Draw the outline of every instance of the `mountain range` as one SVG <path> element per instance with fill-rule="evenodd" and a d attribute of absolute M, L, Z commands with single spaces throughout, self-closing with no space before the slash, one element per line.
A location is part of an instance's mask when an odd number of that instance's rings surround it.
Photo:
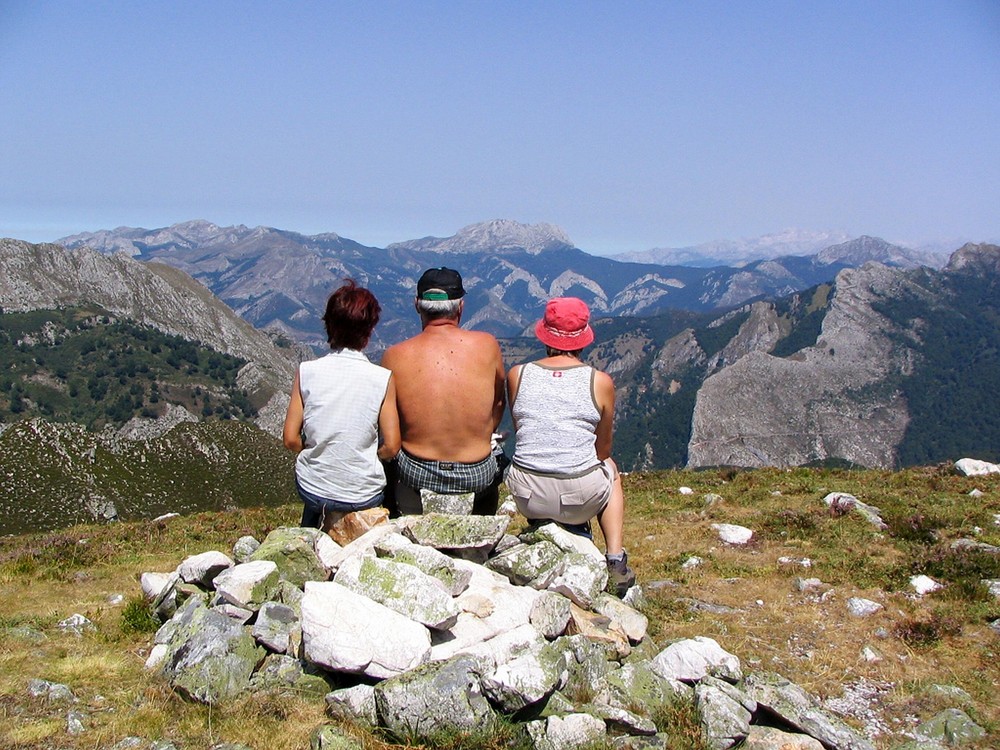
<path fill-rule="evenodd" d="M 505 219 L 467 226 L 449 238 L 430 237 L 394 243 L 385 248 L 369 247 L 332 233 L 309 236 L 267 227 L 221 227 L 206 221 L 192 221 L 152 230 L 127 227 L 61 238 L 58 242 L 71 250 L 86 247 L 108 254 L 124 253 L 139 260 L 166 263 L 189 273 L 257 328 L 275 330 L 296 341 L 322 348 L 325 344 L 319 321 L 329 293 L 347 276 L 372 289 L 384 310 L 373 344 L 378 350 L 417 332 L 418 322 L 412 307 L 416 280 L 425 268 L 445 265 L 462 271 L 467 291 L 464 324 L 502 336 L 516 336 L 530 328 L 551 296 L 572 295 L 584 299 L 598 317 L 650 315 L 670 309 L 708 311 L 737 306 L 754 299 L 783 296 L 833 278 L 838 271 L 874 259 L 900 268 L 922 265 L 926 256 L 867 236 L 826 246 L 816 253 L 758 260 L 739 267 L 718 266 L 710 268 L 630 262 L 590 255 L 575 247 L 563 231 L 549 224 L 526 225 Z"/>
<path fill-rule="evenodd" d="M 478 225 L 451 238 L 426 238 L 381 249 L 367 248 L 335 235 L 303 236 L 271 229 L 221 228 L 200 221 L 159 231 L 117 230 L 103 238 L 103 251 L 0 240 L 0 322 L 35 311 L 31 319 L 17 319 L 0 339 L 37 371 L 3 374 L 0 411 L 9 422 L 13 404 L 21 408 L 15 418 L 39 416 L 32 395 L 69 390 L 74 368 L 53 365 L 52 351 L 81 333 L 67 323 L 67 315 L 91 321 L 93 312 L 75 310 L 90 305 L 240 360 L 179 362 L 187 379 L 211 375 L 215 380 L 187 384 L 188 392 L 218 390 L 233 365 L 254 401 L 259 426 L 276 433 L 299 350 L 250 326 L 172 261 L 259 303 L 321 278 L 336 285 L 339 272 L 370 284 L 389 313 L 380 328 L 383 343 L 391 343 L 417 327 L 411 303 L 415 278 L 424 267 L 443 264 L 465 267 L 471 309 L 465 324 L 499 332 L 507 366 L 540 355 L 537 341 L 524 333 L 550 294 L 586 294 L 603 316 L 594 321 L 597 339 L 587 359 L 614 376 L 618 392 L 616 455 L 625 469 L 721 465 L 754 466 L 839 462 L 883 468 L 951 460 L 966 455 L 996 461 L 1000 444 L 1000 418 L 993 403 L 1000 381 L 1000 247 L 970 244 L 955 251 L 942 269 L 915 266 L 889 244 L 869 237 L 835 245 L 813 256 L 760 261 L 746 283 L 787 275 L 781 294 L 754 293 L 747 301 L 735 302 L 736 279 L 749 269 L 668 269 L 596 258 L 566 244 L 564 235 L 551 227 Z M 665 298 L 697 300 L 689 308 L 634 304 L 616 308 L 643 312 L 643 316 L 610 314 L 627 296 L 623 290 L 652 268 L 661 280 L 691 273 L 686 284 L 666 286 Z M 131 350 L 148 352 L 148 342 L 117 347 L 117 377 L 130 389 L 124 357 Z M 239 415 L 214 401 L 196 403 L 206 414 Z M 149 359 L 149 379 L 169 366 Z M 288 304 L 296 322 L 312 314 Z M 146 391 L 136 395 L 135 407 L 149 408 Z M 850 265 L 878 252 L 884 261 Z M 315 300 L 325 300 L 326 289 L 315 283 Z M 698 300 L 690 288 L 718 295 Z M 808 286 L 804 269 L 822 278 Z M 513 243 L 497 248 L 498 237 Z M 116 341 L 129 332 L 115 329 Z"/>

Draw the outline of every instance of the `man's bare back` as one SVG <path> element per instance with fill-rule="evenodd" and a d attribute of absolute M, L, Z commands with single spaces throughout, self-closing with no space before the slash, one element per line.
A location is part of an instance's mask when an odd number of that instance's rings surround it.
<path fill-rule="evenodd" d="M 427 322 L 421 334 L 387 349 L 380 364 L 394 372 L 403 449 L 412 456 L 422 459 L 468 463 L 479 461 L 489 456 L 491 435 L 499 424 L 504 408 L 504 370 L 500 348 L 495 338 L 486 332 L 463 330 L 455 319 L 435 319 Z"/>

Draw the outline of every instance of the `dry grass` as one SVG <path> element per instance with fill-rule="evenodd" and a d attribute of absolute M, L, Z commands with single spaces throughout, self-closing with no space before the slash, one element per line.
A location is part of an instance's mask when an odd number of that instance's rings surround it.
<path fill-rule="evenodd" d="M 987 624 L 1000 616 L 1000 602 L 979 595 L 969 580 L 996 565 L 1000 579 L 1000 560 L 958 557 L 947 551 L 950 540 L 970 536 L 1000 546 L 1000 478 L 961 478 L 937 467 L 903 472 L 794 470 L 662 472 L 626 476 L 626 545 L 641 582 L 646 584 L 651 630 L 658 643 L 680 637 L 707 635 L 741 658 L 745 670 L 776 670 L 821 698 L 837 698 L 854 688 L 870 690 L 869 713 L 848 719 L 856 726 L 878 727 L 877 746 L 891 748 L 920 720 L 956 703 L 933 692 L 936 684 L 959 686 L 972 697 L 964 709 L 991 733 L 981 748 L 1000 746 L 1000 704 L 994 699 L 1000 686 L 1000 638 Z M 215 548 L 226 550 L 244 533 L 261 538 L 273 527 L 297 523 L 298 507 L 194 515 L 167 522 L 78 527 L 54 534 L 4 538 L 0 548 L 0 748 L 109 748 L 128 735 L 170 739 L 180 747 L 208 747 L 223 740 L 260 748 L 306 748 L 310 731 L 325 721 L 322 702 L 291 696 L 251 696 L 219 709 L 187 703 L 142 668 L 152 636 L 128 627 L 125 605 L 109 603 L 113 594 L 135 597 L 141 571 L 173 569 L 184 556 Z M 855 513 L 834 518 L 821 501 L 829 491 L 845 491 L 880 509 L 891 530 L 880 532 Z M 29 697 L 27 687 L 32 677 L 69 684 L 80 701 L 72 706 Z M 909 576 L 920 572 L 953 578 L 942 592 L 919 599 L 908 590 Z M 756 531 L 754 542 L 740 548 L 720 543 L 712 523 L 738 523 Z M 96 623 L 98 631 L 78 637 L 61 633 L 55 624 L 77 611 Z M 849 616 L 845 601 L 854 595 L 880 601 L 885 609 L 868 619 Z M 88 731 L 74 738 L 66 733 L 66 712 L 72 708 L 86 712 Z M 827 584 L 826 592 L 799 593 L 796 577 L 815 577 Z M 9 635 L 11 627 L 28 626 L 46 634 L 40 643 Z M 691 608 L 692 600 L 731 608 L 727 615 Z M 781 557 L 812 560 L 810 568 L 779 563 Z M 697 738 L 675 740 L 674 749 L 698 747 Z M 867 661 L 861 653 L 866 645 L 878 652 L 880 661 Z M 362 737 L 367 748 L 390 747 L 372 736 Z M 702 497 L 716 492 L 724 501 L 707 507 Z M 692 554 L 704 559 L 696 568 L 681 567 Z M 967 495 L 974 487 L 986 493 L 978 500 Z"/>

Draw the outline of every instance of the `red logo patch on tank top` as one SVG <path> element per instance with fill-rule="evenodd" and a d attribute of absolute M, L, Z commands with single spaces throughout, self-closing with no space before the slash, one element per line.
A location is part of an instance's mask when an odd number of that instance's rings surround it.
<path fill-rule="evenodd" d="M 563 377 L 563 372 L 559 371 L 555 371 L 552 373 L 552 377 L 559 378 Z"/>

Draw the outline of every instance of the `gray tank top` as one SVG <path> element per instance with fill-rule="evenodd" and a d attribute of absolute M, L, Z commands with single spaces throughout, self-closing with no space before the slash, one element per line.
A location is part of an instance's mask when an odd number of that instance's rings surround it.
<path fill-rule="evenodd" d="M 521 376 L 516 397 L 510 409 L 516 425 L 516 446 L 513 461 L 522 468 L 546 474 L 567 475 L 584 473 L 599 464 L 596 452 L 596 428 L 600 420 L 600 413 L 594 394 L 595 369 L 587 365 L 578 365 L 567 368 L 550 368 L 529 362 L 521 368 Z"/>

